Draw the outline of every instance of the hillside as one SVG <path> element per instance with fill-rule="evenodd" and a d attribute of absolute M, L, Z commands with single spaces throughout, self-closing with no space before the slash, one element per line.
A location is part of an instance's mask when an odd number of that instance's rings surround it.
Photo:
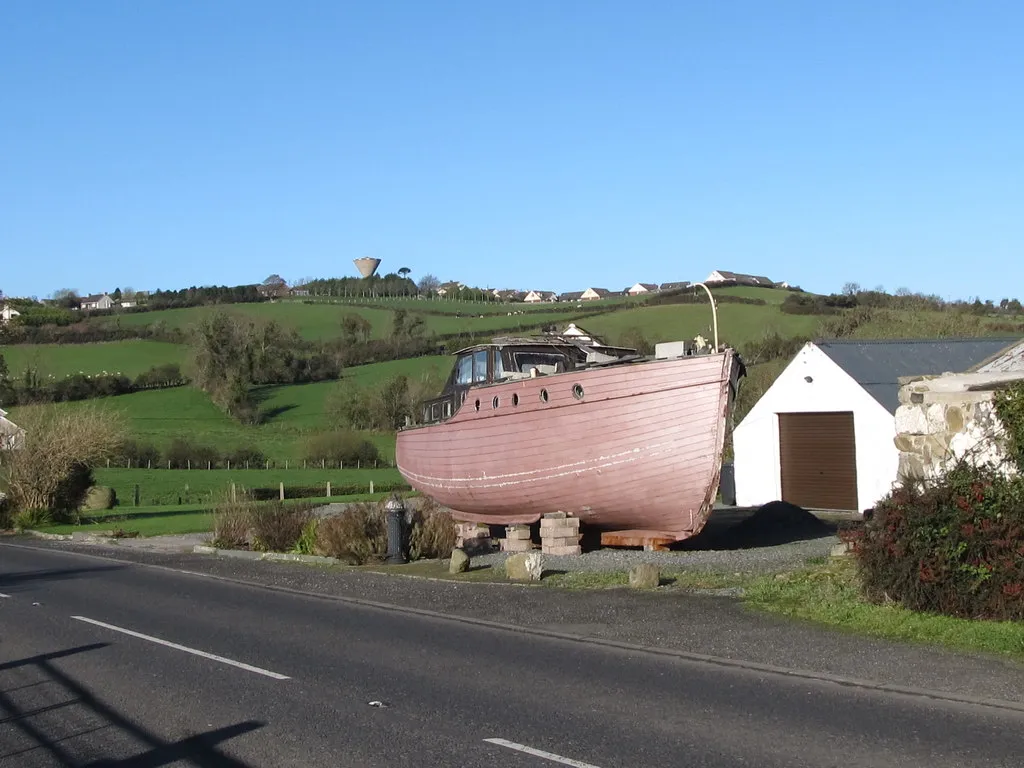
<path fill-rule="evenodd" d="M 655 342 L 711 336 L 711 312 L 707 302 L 651 305 L 641 299 L 621 298 L 576 305 L 516 305 L 407 299 L 371 300 L 308 303 L 296 301 L 168 310 L 89 319 L 87 323 L 125 328 L 159 324 L 184 330 L 209 313 L 223 310 L 242 318 L 277 322 L 309 340 L 331 340 L 341 336 L 341 317 L 353 312 L 370 322 L 372 338 L 388 339 L 397 310 L 422 316 L 428 334 L 463 336 L 448 342 L 453 348 L 471 339 L 575 322 L 611 343 Z M 226 449 L 254 445 L 275 463 L 302 461 L 310 437 L 331 429 L 328 402 L 333 393 L 344 391 L 376 391 L 393 376 L 407 376 L 420 395 L 435 390 L 450 370 L 451 359 L 444 354 L 349 367 L 338 381 L 260 387 L 254 392 L 264 418 L 259 426 L 242 425 L 214 406 L 205 394 L 191 387 L 139 392 L 106 399 L 102 403 L 124 414 L 133 437 L 163 449 L 179 436 Z M 781 306 L 791 292 L 761 288 L 735 287 L 717 289 L 720 340 L 741 350 L 751 366 L 738 403 L 739 419 L 774 379 L 803 339 L 819 336 L 865 338 L 1006 335 L 1024 332 L 1016 318 L 992 317 L 959 311 L 925 311 L 857 308 L 826 315 L 785 313 Z M 42 377 L 84 373 L 120 372 L 131 377 L 162 363 L 188 364 L 189 349 L 184 345 L 155 341 L 130 340 L 87 344 L 29 344 L 0 347 L 13 377 L 32 366 Z M 390 431 L 368 434 L 387 459 L 394 456 L 394 433 Z M 64 407 L 83 407 L 75 402 Z"/>

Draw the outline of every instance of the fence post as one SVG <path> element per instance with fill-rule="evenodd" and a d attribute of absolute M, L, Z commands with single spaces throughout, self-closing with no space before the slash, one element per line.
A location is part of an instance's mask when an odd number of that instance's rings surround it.
<path fill-rule="evenodd" d="M 282 502 L 285 498 L 285 495 L 284 484 L 282 481 L 279 486 L 279 497 Z"/>
<path fill-rule="evenodd" d="M 329 499 L 332 495 L 331 490 L 331 482 L 327 480 L 326 489 L 326 495 Z"/>

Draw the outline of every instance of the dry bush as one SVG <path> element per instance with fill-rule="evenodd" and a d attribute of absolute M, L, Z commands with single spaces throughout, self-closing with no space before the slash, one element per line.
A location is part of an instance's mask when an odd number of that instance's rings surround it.
<path fill-rule="evenodd" d="M 355 564 L 363 564 L 384 555 L 387 548 L 387 537 L 385 516 L 381 505 L 376 503 L 352 503 L 339 515 L 322 520 L 317 528 L 317 549 L 321 554 L 349 561 Z"/>
<path fill-rule="evenodd" d="M 409 553 L 411 559 L 448 557 L 455 546 L 457 535 L 455 523 L 447 509 L 442 508 L 432 499 L 428 497 L 414 514 L 410 539 Z"/>
<path fill-rule="evenodd" d="M 258 551 L 289 552 L 296 546 L 303 534 L 304 528 L 314 519 L 311 510 L 307 507 L 287 507 L 279 501 L 252 506 L 249 519 L 251 528 L 252 549 Z"/>
<path fill-rule="evenodd" d="M 66 517 L 78 509 L 91 483 L 90 467 L 116 455 L 125 434 L 124 422 L 120 414 L 91 404 L 70 407 L 63 405 L 43 405 L 30 407 L 18 414 L 18 423 L 25 431 L 24 445 L 18 449 L 6 453 L 2 470 L 12 509 L 16 511 L 44 509 L 53 511 L 56 519 Z"/>
<path fill-rule="evenodd" d="M 234 499 L 229 496 L 220 500 L 214 507 L 214 529 L 213 546 L 228 549 L 243 549 L 249 545 L 251 522 L 255 505 L 252 499 L 244 495 L 237 495 Z"/>

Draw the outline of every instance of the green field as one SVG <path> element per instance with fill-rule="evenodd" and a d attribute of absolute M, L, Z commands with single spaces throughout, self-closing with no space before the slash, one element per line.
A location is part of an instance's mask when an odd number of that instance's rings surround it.
<path fill-rule="evenodd" d="M 369 493 L 371 481 L 376 486 L 405 484 L 398 471 L 393 468 L 369 469 L 305 469 L 292 467 L 288 469 L 177 470 L 100 468 L 95 471 L 96 485 L 114 488 L 121 507 L 130 508 L 133 504 L 135 484 L 140 486 L 140 504 L 149 506 L 178 504 L 179 497 L 183 504 L 209 504 L 214 497 L 227 493 L 233 482 L 238 490 L 250 488 L 278 488 L 283 481 L 287 499 L 289 487 L 304 488 L 323 487 L 322 496 L 326 496 L 326 483 L 331 482 L 333 495 L 344 493 Z"/>
<path fill-rule="evenodd" d="M 131 378 L 155 366 L 170 363 L 184 364 L 187 356 L 187 349 L 180 345 L 148 340 L 127 340 L 127 341 L 81 344 L 9 345 L 0 347 L 0 352 L 4 357 L 12 376 L 17 376 L 28 367 L 34 368 L 41 376 L 59 378 L 74 374 L 121 373 Z"/>
<path fill-rule="evenodd" d="M 308 304 L 293 302 L 272 303 L 208 306 L 128 314 L 98 318 L 86 321 L 112 327 L 138 327 L 162 324 L 169 328 L 186 329 L 193 326 L 203 317 L 216 312 L 225 312 L 243 319 L 278 322 L 283 328 L 296 330 L 303 339 L 314 341 L 328 340 L 340 336 L 342 318 L 347 314 L 358 314 L 371 323 L 371 338 L 387 338 L 393 329 L 393 310 L 350 303 L 326 303 Z M 476 313 L 468 309 L 460 309 L 444 315 L 435 314 L 423 315 L 425 331 L 440 335 L 485 333 L 518 331 L 548 323 L 567 323 L 581 314 L 582 310 L 570 306 L 557 313 L 537 313 L 515 314 L 511 304 L 502 312 Z M 590 311 L 599 310 L 604 302 L 584 303 L 583 308 Z M 605 308 L 612 309 L 613 305 L 605 303 Z"/>
<path fill-rule="evenodd" d="M 615 343 L 627 332 L 634 329 L 641 331 L 650 342 L 689 340 L 700 334 L 710 341 L 712 337 L 712 312 L 709 304 L 679 304 L 628 309 L 588 319 L 585 326 L 587 330 Z M 814 334 L 821 321 L 820 317 L 805 315 L 786 315 L 776 306 L 769 306 L 723 303 L 718 306 L 719 336 L 721 342 L 737 347 L 775 332 L 784 337 Z"/>

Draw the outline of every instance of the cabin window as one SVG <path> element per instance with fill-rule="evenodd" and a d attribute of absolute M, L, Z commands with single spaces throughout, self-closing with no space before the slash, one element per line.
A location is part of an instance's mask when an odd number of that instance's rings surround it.
<path fill-rule="evenodd" d="M 487 380 L 488 354 L 488 350 L 479 350 L 473 353 L 473 361 L 472 365 L 473 369 L 472 380 L 475 383 L 483 382 Z"/>
<path fill-rule="evenodd" d="M 457 363 L 456 380 L 457 385 L 467 386 L 473 382 L 473 357 L 467 354 L 459 358 Z"/>
<path fill-rule="evenodd" d="M 537 368 L 539 373 L 550 374 L 565 370 L 564 369 L 565 364 L 563 356 L 554 354 L 531 352 L 518 352 L 514 354 L 514 360 L 519 371 L 528 373 L 531 368 Z"/>

